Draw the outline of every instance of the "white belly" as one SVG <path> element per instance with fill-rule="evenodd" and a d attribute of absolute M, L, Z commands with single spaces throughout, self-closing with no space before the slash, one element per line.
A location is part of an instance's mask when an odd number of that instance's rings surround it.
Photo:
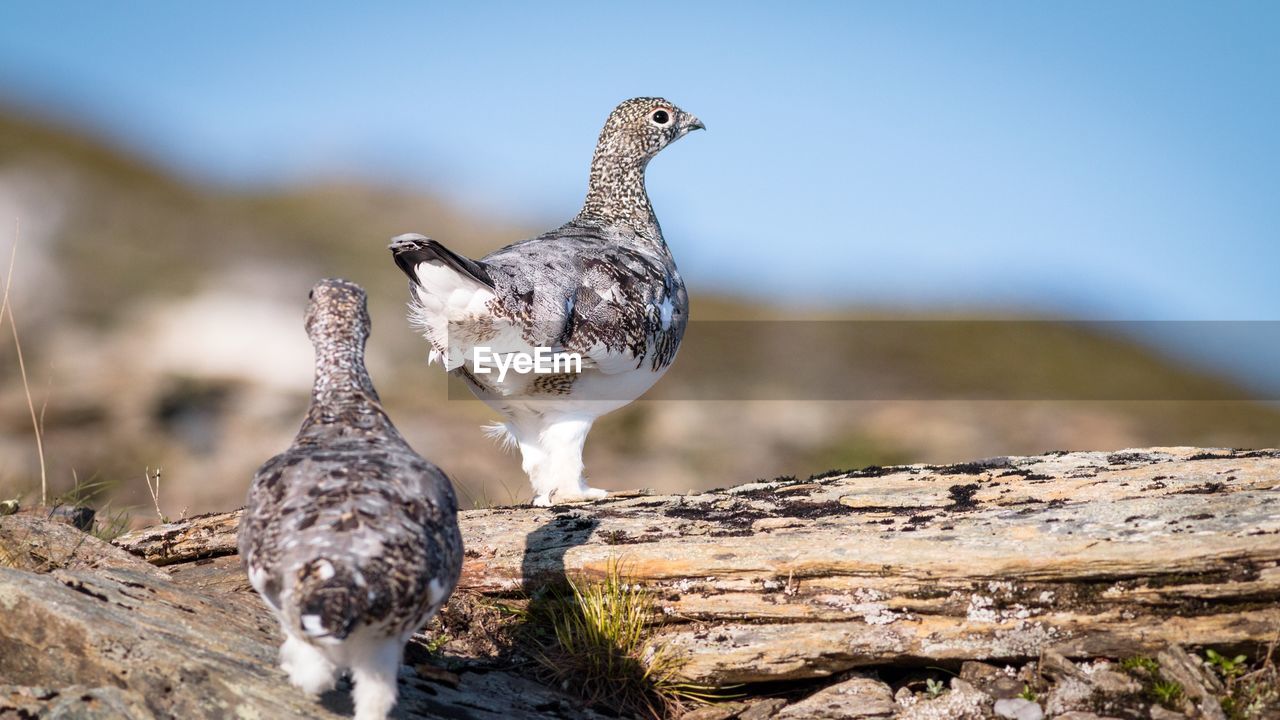
<path fill-rule="evenodd" d="M 467 382 L 477 397 L 496 410 L 505 414 L 532 412 L 551 415 L 568 415 L 598 417 L 633 402 L 651 388 L 667 372 L 665 367 L 654 371 L 644 362 L 641 367 L 611 374 L 607 374 L 596 369 L 588 369 L 573 375 L 573 381 L 565 394 L 552 394 L 538 389 L 539 375 L 532 373 L 519 374 L 509 371 L 501 383 L 495 378 L 483 377 L 480 384 Z"/>

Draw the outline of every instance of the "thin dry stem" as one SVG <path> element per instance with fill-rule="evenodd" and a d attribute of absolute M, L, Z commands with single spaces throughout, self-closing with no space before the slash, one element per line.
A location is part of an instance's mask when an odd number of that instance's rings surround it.
<path fill-rule="evenodd" d="M 16 234 L 18 230 L 17 220 L 15 218 L 15 241 L 11 249 L 11 255 L 8 273 L 6 277 L 5 287 L 2 300 L 0 300 L 0 325 L 2 325 L 8 307 L 9 293 L 12 277 L 12 273 L 16 259 L 16 251 L 17 247 L 16 238 Z"/>
<path fill-rule="evenodd" d="M 47 471 L 40 420 L 36 410 L 30 388 L 16 322 L 9 299 L 16 259 L 19 227 L 15 220 L 15 241 L 11 251 L 11 256 L 6 278 L 3 300 L 0 305 L 9 321 L 17 357 L 21 379 L 32 422 L 40 467 L 41 493 L 41 504 L 46 506 L 48 498 Z"/>
<path fill-rule="evenodd" d="M 164 515 L 160 507 L 159 500 L 161 476 L 161 468 L 157 468 L 153 476 L 148 466 L 144 471 L 144 477 L 155 508 L 157 517 L 160 523 L 167 523 L 168 521 Z"/>

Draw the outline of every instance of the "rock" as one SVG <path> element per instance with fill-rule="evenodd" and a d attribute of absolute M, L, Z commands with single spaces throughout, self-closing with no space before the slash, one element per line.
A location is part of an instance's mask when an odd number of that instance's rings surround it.
<path fill-rule="evenodd" d="M 748 703 L 740 702 L 728 702 L 726 703 L 718 703 L 694 709 L 682 715 L 680 720 L 732 720 L 738 717 L 740 713 L 748 707 Z"/>
<path fill-rule="evenodd" d="M 126 691 L 116 687 L 88 687 L 74 685 L 58 689 L 11 686 L 0 686 L 0 718 L 40 718 L 44 720 L 119 720 L 124 717 L 133 720 L 146 720 L 154 717 L 143 697 L 137 693 Z"/>
<path fill-rule="evenodd" d="M 966 661 L 961 664 L 959 675 L 960 678 L 976 685 L 992 681 L 996 678 L 1005 675 L 1000 669 L 992 665 L 985 663 L 973 661 Z"/>
<path fill-rule="evenodd" d="M 1142 692 L 1142 685 L 1128 675 L 1111 670 L 1106 663 L 1078 665 L 1068 660 L 1054 649 L 1048 649 L 1041 655 L 1040 668 L 1045 675 L 1056 680 L 1046 699 L 1045 708 L 1052 717 L 1072 711 L 1099 710 L 1107 711 L 1115 709 L 1118 705 L 1127 703 Z"/>
<path fill-rule="evenodd" d="M 88 532 L 92 530 L 95 524 L 96 512 L 93 508 L 81 506 L 58 506 L 47 509 L 47 518 L 68 524 L 83 532 Z"/>
<path fill-rule="evenodd" d="M 167 524 L 163 524 L 124 534 L 115 540 L 114 544 L 156 565 L 162 565 L 237 553 L 237 534 L 240 510 L 228 513 L 214 513 L 196 516 Z"/>
<path fill-rule="evenodd" d="M 1028 684 L 1024 681 L 1012 677 L 1004 676 L 995 678 L 991 683 L 979 687 L 994 699 L 1006 699 L 1019 697 L 1025 690 Z"/>
<path fill-rule="evenodd" d="M 1155 660 L 1159 663 L 1161 675 L 1166 679 L 1180 684 L 1186 697 L 1196 708 L 1204 720 L 1226 720 L 1226 716 L 1217 698 L 1224 694 L 1224 688 L 1218 677 L 1197 658 L 1189 654 L 1181 646 L 1172 646 L 1157 653 Z"/>
<path fill-rule="evenodd" d="M 692 680 L 715 684 L 817 679 L 872 666 L 1033 659 L 1052 647 L 1065 659 L 1151 654 L 1173 642 L 1206 647 L 1260 645 L 1280 631 L 1280 519 L 1269 504 L 1280 485 L 1280 452 L 1156 448 L 1118 453 L 1076 453 L 1004 458 L 982 464 L 893 467 L 797 482 L 782 481 L 680 496 L 617 497 L 568 509 L 505 507 L 463 512 L 460 519 L 468 554 L 459 590 L 501 600 L 527 585 L 572 576 L 601 576 L 622 557 L 628 574 L 655 591 L 667 622 L 659 628 L 660 641 L 687 659 L 685 671 Z M 122 536 L 118 544 L 155 562 L 170 564 L 234 553 L 235 513 L 197 518 Z"/>
<path fill-rule="evenodd" d="M 738 716 L 738 720 L 767 720 L 776 716 L 779 711 L 786 705 L 786 701 L 781 699 L 773 698 L 752 703 L 743 711 Z"/>
<path fill-rule="evenodd" d="M 1005 671 L 986 663 L 966 661 L 961 666 L 959 677 L 973 684 L 979 689 L 993 698 L 997 699 L 1016 698 L 1022 693 L 1027 683 Z"/>
<path fill-rule="evenodd" d="M 785 707 L 776 717 L 780 720 L 840 720 L 844 718 L 888 718 L 893 716 L 897 709 L 891 689 L 885 683 L 869 677 L 857 676 L 823 689 L 798 702 Z"/>
<path fill-rule="evenodd" d="M 42 514 L 19 514 L 0 517 L 0 566 L 39 572 L 48 572 L 59 569 L 89 570 L 100 569 L 125 569 L 155 578 L 165 578 L 165 573 L 133 555 L 76 529 L 73 525 L 46 517 Z"/>
<path fill-rule="evenodd" d="M 1041 653 L 1039 667 L 1042 673 L 1054 679 L 1060 680 L 1066 678 L 1082 678 L 1083 674 L 1078 667 L 1055 648 L 1047 648 Z"/>
<path fill-rule="evenodd" d="M 1059 678 L 1056 684 L 1051 688 L 1046 699 L 1044 708 L 1048 715 L 1055 718 L 1067 712 L 1092 709 L 1095 692 L 1093 686 L 1078 677 L 1069 676 Z"/>
<path fill-rule="evenodd" d="M 1102 716 L 1091 712 L 1075 711 L 1071 711 L 1062 714 L 1054 715 L 1052 720 L 1118 720 L 1120 719 L 1108 716 Z"/>
<path fill-rule="evenodd" d="M 96 512 L 92 507 L 70 505 L 36 506 L 28 508 L 21 508 L 16 499 L 5 503 L 0 503 L 0 516 L 19 514 L 26 516 L 69 525 L 83 532 L 91 532 L 95 527 Z"/>
<path fill-rule="evenodd" d="M 137 559 L 124 555 L 122 566 L 94 565 L 82 554 L 94 539 L 85 535 L 68 568 L 37 573 L 0 567 L 0 676 L 12 685 L 0 694 L 0 718 L 8 708 L 18 717 L 105 718 L 181 718 L 193 720 L 232 718 L 295 718 L 335 720 L 351 705 L 347 692 L 332 692 L 316 702 L 290 686 L 277 666 L 278 627 L 257 598 L 244 592 L 207 595 L 175 583 L 153 567 L 125 567 Z M 452 717 L 491 720 L 502 718 L 599 718 L 570 699 L 508 672 L 462 673 L 455 688 L 420 679 L 410 666 L 402 666 L 397 718 Z"/>
<path fill-rule="evenodd" d="M 460 679 L 458 675 L 454 673 L 427 663 L 418 663 L 413 666 L 418 677 L 433 683 L 441 684 L 453 689 L 457 689 L 460 684 Z"/>
<path fill-rule="evenodd" d="M 959 678 L 952 678 L 949 691 L 935 698 L 920 700 L 904 709 L 898 716 L 901 720 L 987 720 L 992 702 L 990 697 L 979 691 L 967 682 Z"/>
<path fill-rule="evenodd" d="M 998 699 L 993 706 L 993 711 L 999 718 L 1008 718 L 1012 720 L 1042 720 L 1044 716 L 1042 708 L 1035 702 L 1022 698 Z"/>
<path fill-rule="evenodd" d="M 1141 683 L 1126 674 L 1103 667 L 1091 668 L 1085 672 L 1085 678 L 1088 683 L 1093 686 L 1096 693 L 1109 697 L 1118 697 L 1140 694 L 1143 689 Z"/>
<path fill-rule="evenodd" d="M 1182 713 L 1167 709 L 1159 705 L 1153 705 L 1150 710 L 1150 716 L 1151 720 L 1186 720 L 1187 716 Z"/>

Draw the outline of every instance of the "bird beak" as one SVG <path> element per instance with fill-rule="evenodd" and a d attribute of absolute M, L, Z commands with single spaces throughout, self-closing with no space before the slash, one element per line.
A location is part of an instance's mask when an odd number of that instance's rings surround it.
<path fill-rule="evenodd" d="M 695 130 L 705 130 L 705 125 L 696 116 L 689 114 L 685 114 L 683 125 L 684 135 Z"/>

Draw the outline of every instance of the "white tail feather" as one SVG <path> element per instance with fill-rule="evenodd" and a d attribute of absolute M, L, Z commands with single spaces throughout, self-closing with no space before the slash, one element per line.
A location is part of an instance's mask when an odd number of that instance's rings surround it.
<path fill-rule="evenodd" d="M 507 452 L 514 450 L 517 446 L 517 440 L 509 424 L 503 423 L 496 422 L 482 426 L 482 432 L 490 439 L 496 442 L 502 451 Z"/>

